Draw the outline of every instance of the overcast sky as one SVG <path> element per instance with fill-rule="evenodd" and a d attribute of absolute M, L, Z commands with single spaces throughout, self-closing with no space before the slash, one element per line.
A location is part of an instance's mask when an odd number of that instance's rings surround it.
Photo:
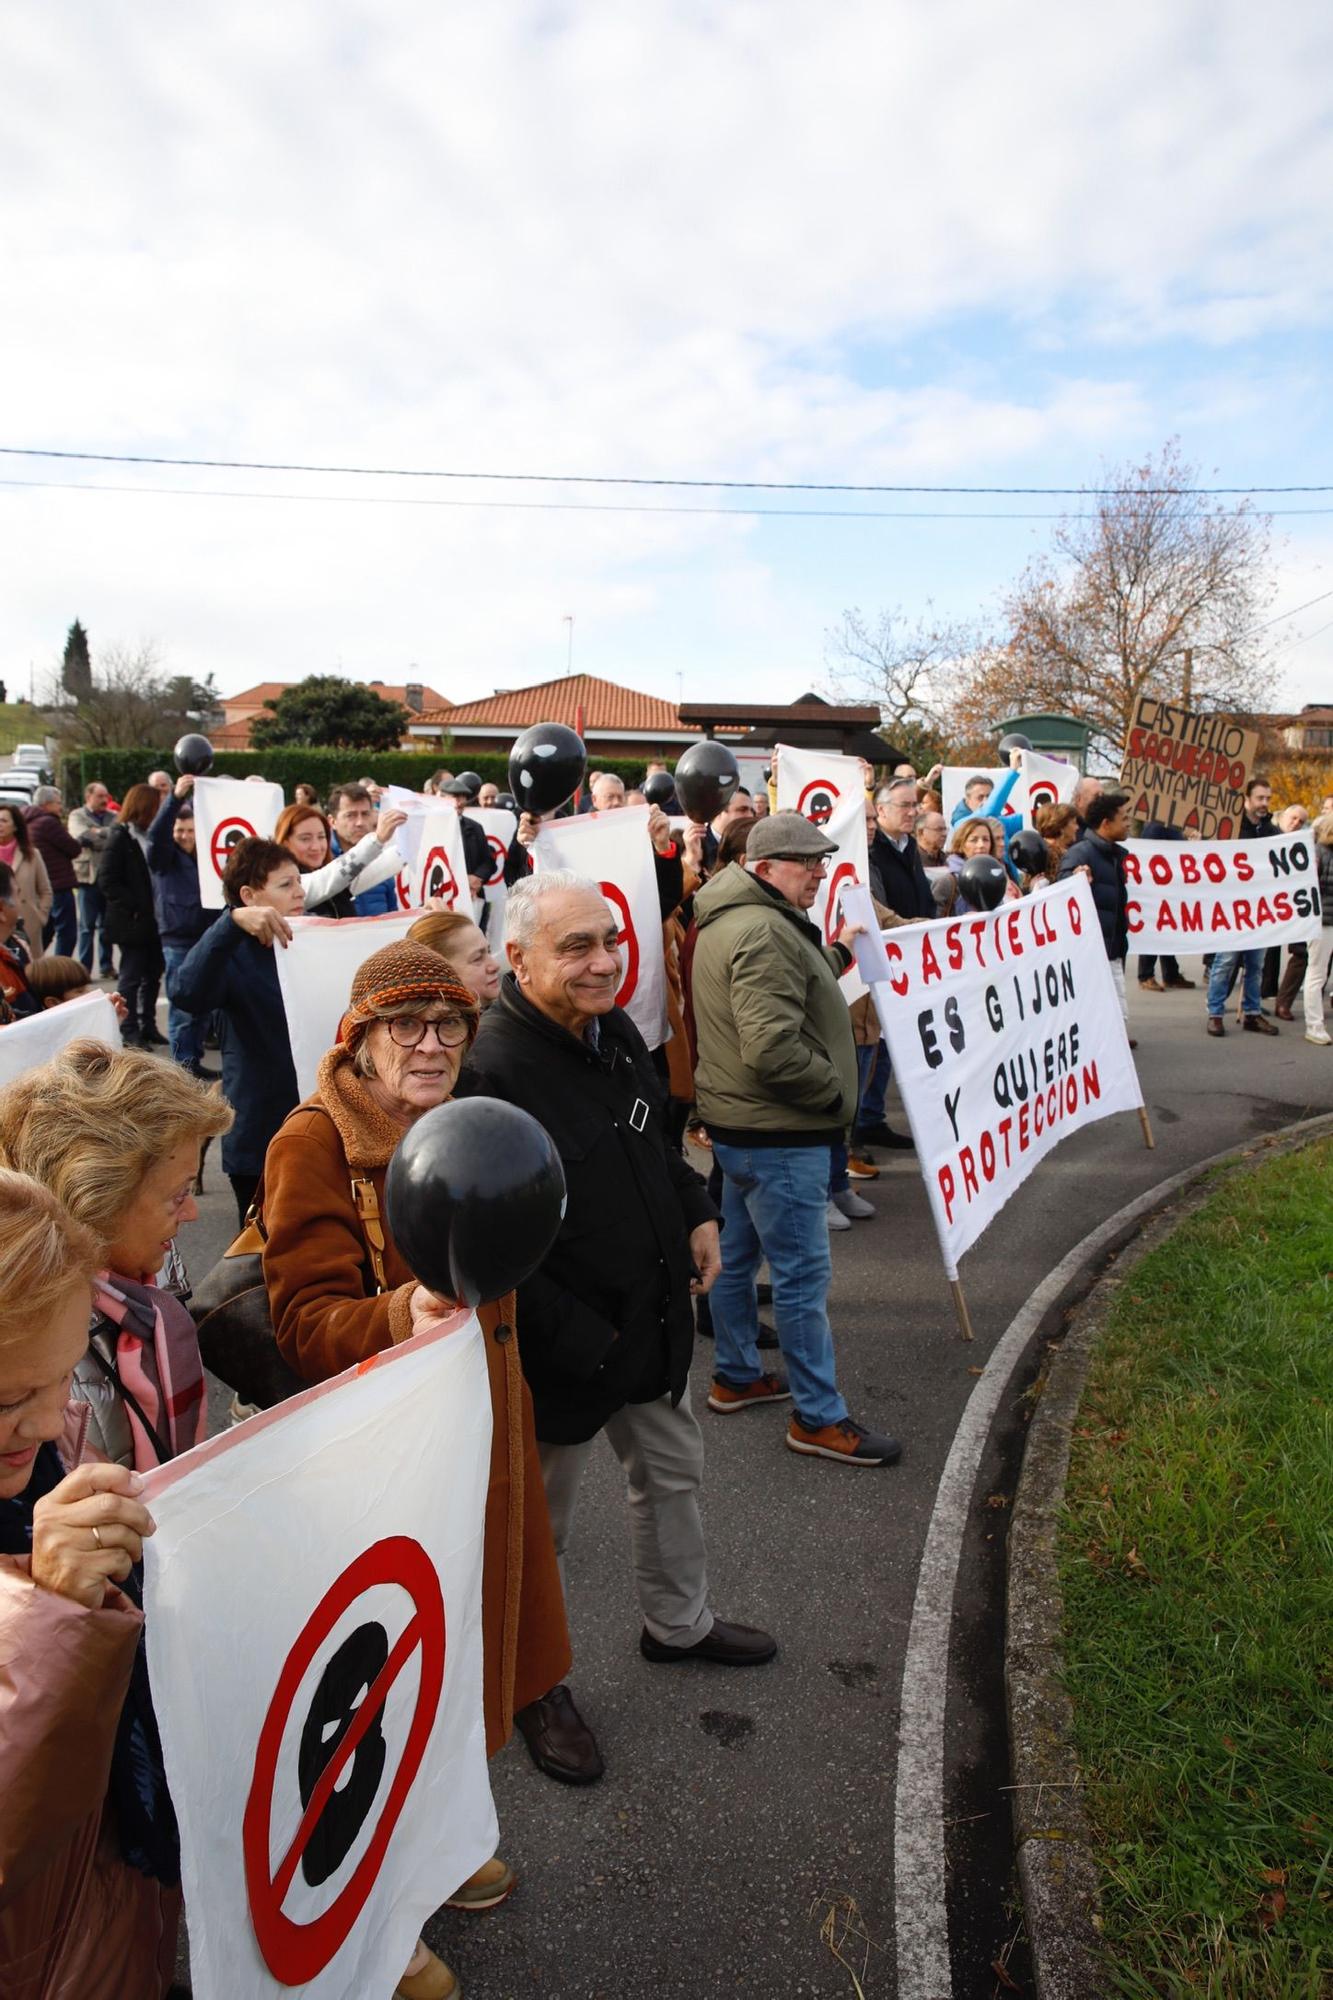
<path fill-rule="evenodd" d="M 140 0 L 9 0 L 0 16 L 4 310 L 0 318 L 0 443 L 108 452 L 472 471 L 717 479 L 1077 486 L 1179 434 L 1186 457 L 1224 486 L 1333 484 L 1330 358 L 1333 12 L 1324 0 L 1123 0 L 1115 9 L 970 0 L 579 0 L 449 7 L 421 0 L 237 0 L 204 9 Z M 1053 501 L 762 495 L 63 465 L 30 457 L 0 460 L 1 674 L 17 692 L 50 667 L 76 614 L 99 646 L 153 641 L 172 670 L 215 674 L 222 691 L 317 671 L 428 681 L 454 700 L 561 674 L 572 626 L 574 667 L 670 696 L 788 699 L 825 677 L 825 635 L 847 605 L 980 618 L 1051 531 L 1046 519 L 957 519 L 958 514 L 1049 512 Z M 1277 612 L 1333 590 L 1333 511 L 1276 517 Z M 1285 701 L 1333 700 L 1333 596 L 1278 629 Z M 882 520 L 593 509 L 742 508 L 748 504 L 956 516 Z M 1273 509 L 1332 510 L 1332 493 L 1273 499 Z"/>

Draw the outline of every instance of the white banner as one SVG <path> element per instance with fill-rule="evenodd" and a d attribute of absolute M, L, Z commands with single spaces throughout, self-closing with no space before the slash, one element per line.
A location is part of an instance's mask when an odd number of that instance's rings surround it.
<path fill-rule="evenodd" d="M 397 879 L 399 897 L 403 907 L 417 912 L 429 898 L 439 898 L 446 906 L 472 918 L 476 914 L 470 894 L 458 811 L 449 799 L 442 801 L 424 800 L 424 809 L 410 810 L 405 825 L 395 834 L 395 842 L 406 862 Z"/>
<path fill-rule="evenodd" d="M 612 907 L 621 930 L 622 976 L 616 999 L 634 1022 L 651 1050 L 664 1042 L 667 1035 L 666 990 L 661 917 L 652 844 L 647 829 L 650 807 L 644 806 L 544 820 L 532 851 L 535 869 L 568 869 L 597 881 Z"/>
<path fill-rule="evenodd" d="M 1129 840 L 1125 842 L 1130 949 L 1152 955 L 1249 950 L 1316 937 L 1321 927 L 1321 903 L 1313 838 L 1308 830 L 1295 834 L 1226 842 Z"/>
<path fill-rule="evenodd" d="M 1089 884 L 1081 877 L 1004 904 L 992 913 L 896 928 L 882 935 L 887 981 L 872 986 L 928 1194 L 948 1278 L 957 1278 L 957 1261 L 1041 1160 L 1061 1139 L 1080 1127 L 1143 1102 Z"/>
<path fill-rule="evenodd" d="M 496 1849 L 497 1825 L 486 1768 L 482 1683 L 481 1577 L 492 1416 L 482 1333 L 473 1315 L 458 1313 L 442 1326 L 209 1442 L 149 1476 L 145 1496 L 158 1528 L 145 1547 L 145 1614 L 154 1703 L 179 1827 L 196 2000 L 275 2000 L 296 1988 L 308 2000 L 392 1994 L 427 1917 Z"/>
<path fill-rule="evenodd" d="M 1034 812 L 1044 805 L 1071 802 L 1080 775 L 1075 765 L 1032 751 L 1020 753 L 1019 773 L 998 816 L 1017 831 L 1017 824 L 1032 826 Z M 952 830 L 956 808 L 965 803 L 965 786 L 972 780 L 981 776 L 991 780 L 992 790 L 983 803 L 983 816 L 989 809 L 989 802 L 1011 776 L 1011 766 L 994 767 L 944 767 L 941 778 L 942 813 Z"/>
<path fill-rule="evenodd" d="M 837 846 L 808 917 L 819 929 L 825 945 L 830 943 L 842 923 L 842 893 L 850 886 L 868 882 L 868 840 L 865 817 L 866 795 L 861 760 L 838 753 L 806 749 L 780 744 L 773 751 L 776 773 L 777 811 L 798 811 Z M 841 976 L 840 985 L 849 1006 L 866 992 L 855 962 Z"/>
<path fill-rule="evenodd" d="M 68 1042 L 87 1036 L 118 1050 L 121 1046 L 120 1026 L 108 994 L 94 990 L 0 1028 L 0 1086 L 53 1058 Z"/>
<path fill-rule="evenodd" d="M 465 808 L 465 815 L 479 824 L 486 835 L 492 858 L 491 871 L 483 884 L 484 927 L 493 950 L 502 955 L 505 910 L 507 891 L 504 876 L 508 853 L 517 829 L 517 816 L 505 808 Z M 477 920 L 483 921 L 480 912 Z"/>
<path fill-rule="evenodd" d="M 205 908 L 221 910 L 224 906 L 221 879 L 231 848 L 246 837 L 272 838 L 284 801 L 282 787 L 274 782 L 197 777 L 193 790 L 197 864 L 201 899 Z"/>
<path fill-rule="evenodd" d="M 377 917 L 341 919 L 298 917 L 289 920 L 294 936 L 290 946 L 273 946 L 300 1097 L 313 1093 L 319 1061 L 336 1040 L 340 1021 L 348 1005 L 354 976 L 367 956 L 403 938 L 418 912 L 404 910 Z"/>

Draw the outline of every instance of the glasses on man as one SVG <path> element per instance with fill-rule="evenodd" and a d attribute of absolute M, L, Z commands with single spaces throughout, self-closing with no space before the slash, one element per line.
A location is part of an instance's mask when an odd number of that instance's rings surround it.
<path fill-rule="evenodd" d="M 418 1016 L 391 1017 L 386 1022 L 390 1037 L 401 1048 L 414 1048 L 420 1045 L 429 1029 L 433 1029 L 439 1044 L 445 1048 L 459 1047 L 467 1040 L 468 1024 L 461 1015 L 450 1013 L 443 1016 L 425 1018 Z"/>
<path fill-rule="evenodd" d="M 812 858 L 807 856 L 786 855 L 771 857 L 802 868 L 808 873 L 817 874 L 823 873 L 827 865 L 828 856 L 821 856 Z"/>

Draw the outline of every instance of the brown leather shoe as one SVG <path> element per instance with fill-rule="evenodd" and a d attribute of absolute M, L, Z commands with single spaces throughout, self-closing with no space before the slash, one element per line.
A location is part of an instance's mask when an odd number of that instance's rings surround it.
<path fill-rule="evenodd" d="M 1178 975 L 1168 979 L 1164 982 L 1166 990 L 1195 990 L 1197 982 L 1191 979 Z"/>
<path fill-rule="evenodd" d="M 748 1666 L 765 1663 L 776 1657 L 777 1643 L 769 1634 L 756 1628 L 726 1622 L 715 1618 L 710 1631 L 692 1646 L 680 1648 L 668 1646 L 657 1640 L 644 1627 L 640 1637 L 640 1651 L 645 1659 L 656 1664 L 672 1664 L 693 1660 L 733 1666 Z"/>
<path fill-rule="evenodd" d="M 580 1715 L 567 1686 L 559 1684 L 545 1696 L 515 1712 L 514 1718 L 537 1768 L 550 1777 L 573 1785 L 590 1785 L 604 1774 L 604 1763 L 593 1734 Z"/>
<path fill-rule="evenodd" d="M 1139 979 L 1139 985 L 1141 990 L 1156 992 L 1160 992 L 1165 990 L 1164 986 L 1155 978 Z"/>
<path fill-rule="evenodd" d="M 1221 1037 L 1225 1035 L 1225 1024 L 1222 1016 L 1208 1016 L 1207 1021 L 1207 1033 L 1211 1036 Z"/>
<path fill-rule="evenodd" d="M 1271 1036 L 1276 1035 L 1280 1032 L 1272 1021 L 1262 1014 L 1256 1015 L 1244 1015 L 1241 1023 L 1243 1030 Z"/>
<path fill-rule="evenodd" d="M 1275 1003 L 1274 1014 L 1276 1019 L 1289 1022 L 1295 1019 L 1291 1008 L 1280 1000 Z"/>

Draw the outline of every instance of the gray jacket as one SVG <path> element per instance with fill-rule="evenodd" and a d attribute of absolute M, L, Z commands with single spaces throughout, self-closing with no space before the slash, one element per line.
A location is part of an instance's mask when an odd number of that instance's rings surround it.
<path fill-rule="evenodd" d="M 101 860 L 117 822 L 116 815 L 108 811 L 94 813 L 84 805 L 71 810 L 68 820 L 68 831 L 80 844 L 81 854 L 73 863 L 77 883 L 83 886 L 95 885 Z"/>

